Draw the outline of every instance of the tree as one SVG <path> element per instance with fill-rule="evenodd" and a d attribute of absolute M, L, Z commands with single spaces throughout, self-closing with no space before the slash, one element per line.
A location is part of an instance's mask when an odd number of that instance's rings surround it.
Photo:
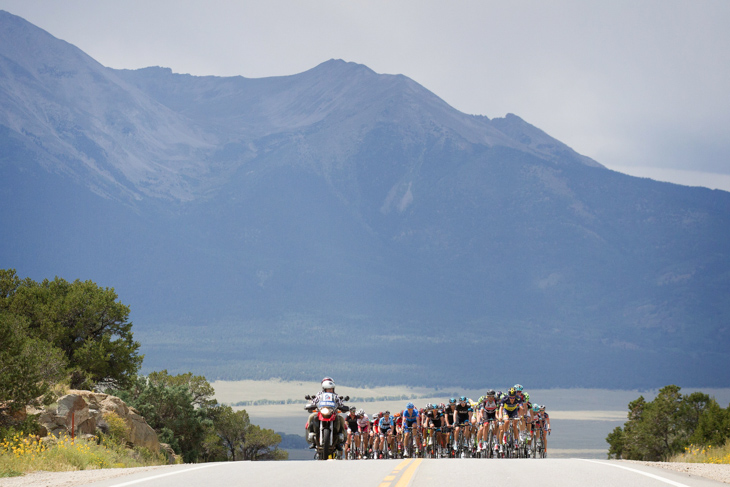
<path fill-rule="evenodd" d="M 288 458 L 288 453 L 282 450 L 278 450 L 277 446 L 281 441 L 281 436 L 277 434 L 271 429 L 263 429 L 256 425 L 251 425 L 248 429 L 243 447 L 244 459 L 249 460 L 280 460 Z"/>
<path fill-rule="evenodd" d="M 91 281 L 76 281 L 70 283 L 58 277 L 38 283 L 28 278 L 22 280 L 17 277 L 14 269 L 0 270 L 0 309 L 25 318 L 28 324 L 28 333 L 35 338 L 49 342 L 52 346 L 62 350 L 66 358 L 68 370 L 72 375 L 72 387 L 90 387 L 101 381 L 111 381 L 124 385 L 135 377 L 143 358 L 138 352 L 141 345 L 133 340 L 132 323 L 128 321 L 129 307 L 119 302 L 113 288 L 101 288 Z"/>
<path fill-rule="evenodd" d="M 609 458 L 620 458 L 633 460 L 658 461 L 680 453 L 691 443 L 721 445 L 730 435 L 730 406 L 727 411 L 719 407 L 714 399 L 705 394 L 695 393 L 685 396 L 680 393 L 680 387 L 672 384 L 659 390 L 659 394 L 653 401 L 647 402 L 641 396 L 629 404 L 628 420 L 623 427 L 618 427 L 605 438 L 609 445 Z"/>
<path fill-rule="evenodd" d="M 0 379 L 0 403 L 6 407 L 12 412 L 24 408 L 27 404 L 37 405 L 50 399 L 49 393 L 51 388 L 63 375 L 65 363 L 63 353 L 46 342 L 29 336 L 27 321 L 21 317 L 0 309 Z"/>
<path fill-rule="evenodd" d="M 228 458 L 233 461 L 244 459 L 244 448 L 251 425 L 249 417 L 245 410 L 234 411 L 230 406 L 221 406 L 217 412 L 214 421 L 214 431 L 220 443 L 226 451 Z"/>
<path fill-rule="evenodd" d="M 141 376 L 136 378 L 131 386 L 123 390 L 110 391 L 139 411 L 151 427 L 158 433 L 160 441 L 170 444 L 177 454 L 181 454 L 185 462 L 197 462 L 203 453 L 203 442 L 212 423 L 209 417 L 207 408 L 195 408 L 194 397 L 186 385 L 182 384 L 173 385 L 162 381 L 154 381 L 146 377 Z"/>

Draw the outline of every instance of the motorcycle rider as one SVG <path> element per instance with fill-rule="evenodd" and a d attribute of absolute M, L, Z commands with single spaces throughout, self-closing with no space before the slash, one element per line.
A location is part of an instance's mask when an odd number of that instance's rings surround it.
<path fill-rule="evenodd" d="M 333 393 L 338 409 L 346 410 L 344 403 L 350 397 L 342 397 L 335 393 L 335 384 L 332 378 L 326 377 L 321 380 L 321 386 L 322 390 L 315 396 L 310 399 L 310 403 L 305 406 L 306 410 L 316 409 L 310 415 L 307 422 L 307 439 L 311 444 L 310 449 L 316 448 L 315 429 L 315 425 L 318 420 L 316 408 L 317 405 L 325 393 Z M 338 450 L 342 450 L 345 439 L 344 434 L 346 430 L 345 418 L 337 413 L 334 425 L 334 432 Z"/>

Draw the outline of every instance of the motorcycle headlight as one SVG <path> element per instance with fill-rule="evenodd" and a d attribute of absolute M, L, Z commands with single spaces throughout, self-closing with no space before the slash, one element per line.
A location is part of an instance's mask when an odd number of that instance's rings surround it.
<path fill-rule="evenodd" d="M 333 412 L 331 408 L 327 407 L 323 407 L 325 408 L 322 408 L 320 412 L 321 412 L 322 416 L 327 417 L 331 416 L 332 412 Z"/>

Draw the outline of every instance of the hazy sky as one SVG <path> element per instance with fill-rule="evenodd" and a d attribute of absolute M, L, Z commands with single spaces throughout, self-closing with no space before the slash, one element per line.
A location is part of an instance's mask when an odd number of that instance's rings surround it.
<path fill-rule="evenodd" d="M 569 0 L 361 0 L 261 0 L 127 0 L 119 2 L 92 0 L 0 0 L 0 8 L 22 17 L 59 38 L 72 43 L 104 65 L 115 68 L 170 67 L 175 72 L 202 75 L 261 77 L 296 74 L 334 57 L 363 64 L 380 73 L 403 74 L 415 80 L 461 111 L 496 118 L 512 112 L 583 154 L 613 169 L 639 176 L 730 191 L 730 0 Z"/>

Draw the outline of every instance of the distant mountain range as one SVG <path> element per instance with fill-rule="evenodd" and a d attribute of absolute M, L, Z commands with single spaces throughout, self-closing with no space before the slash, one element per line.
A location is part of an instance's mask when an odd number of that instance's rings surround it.
<path fill-rule="evenodd" d="M 657 182 L 619 174 L 576 152 L 515 115 L 492 119 L 463 114 L 408 77 L 378 74 L 361 65 L 333 59 L 298 75 L 258 79 L 189 76 L 158 67 L 135 70 L 107 69 L 75 47 L 13 15 L 0 10 L 0 266 L 33 278 L 89 279 L 117 290 L 120 301 L 131 306 L 136 338 L 143 343 L 146 370 L 192 371 L 212 379 L 261 378 L 313 379 L 328 373 L 343 383 L 494 387 L 520 382 L 527 387 L 654 387 L 671 384 L 730 387 L 730 193 Z"/>

